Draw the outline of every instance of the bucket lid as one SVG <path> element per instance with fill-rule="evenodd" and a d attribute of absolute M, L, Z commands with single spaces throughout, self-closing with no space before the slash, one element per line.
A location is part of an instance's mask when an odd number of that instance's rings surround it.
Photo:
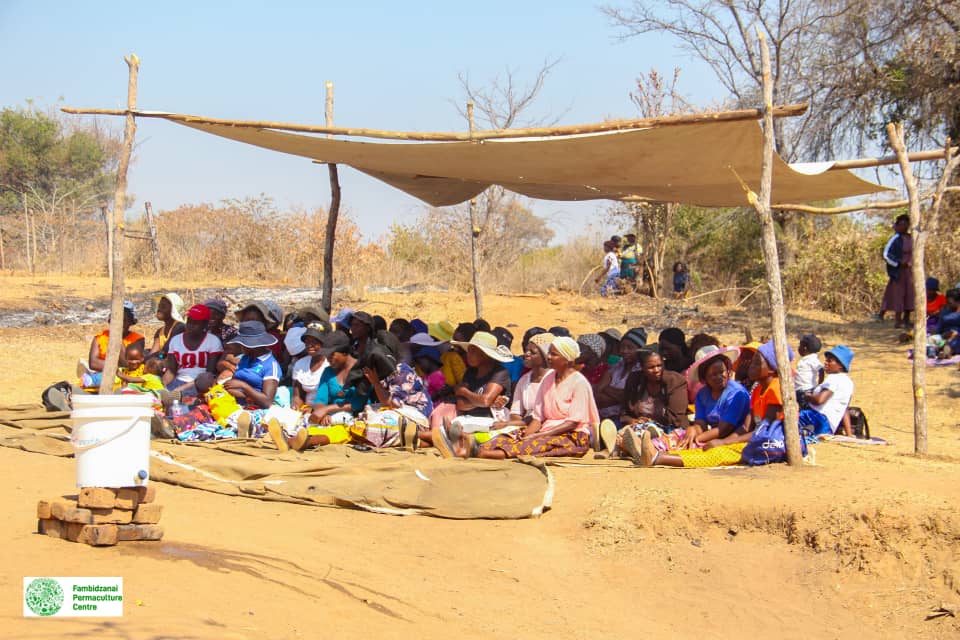
<path fill-rule="evenodd" d="M 154 395 L 147 393 L 138 393 L 134 394 L 101 395 L 91 394 L 74 394 L 71 399 L 72 404 L 74 409 L 86 409 L 112 407 L 127 408 L 152 407 L 154 403 Z"/>

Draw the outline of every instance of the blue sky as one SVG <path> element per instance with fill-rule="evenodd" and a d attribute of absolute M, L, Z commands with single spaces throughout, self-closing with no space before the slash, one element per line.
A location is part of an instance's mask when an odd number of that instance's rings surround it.
<path fill-rule="evenodd" d="M 336 125 L 405 130 L 454 130 L 466 127 L 454 104 L 464 99 L 457 75 L 463 71 L 479 84 L 510 68 L 522 79 L 529 80 L 546 58 L 561 58 L 531 112 L 532 117 L 562 114 L 562 125 L 638 115 L 628 96 L 637 75 L 654 67 L 666 74 L 681 66 L 680 90 L 694 103 L 705 104 L 724 97 L 717 83 L 699 61 L 689 59 L 659 35 L 621 41 L 597 6 L 589 2 L 505 2 L 497 0 L 474 4 L 443 2 L 175 2 L 151 3 L 0 1 L 0 57 L 3 61 L 0 107 L 20 106 L 30 99 L 38 106 L 125 107 L 127 70 L 122 56 L 135 51 L 141 59 L 138 107 L 228 118 L 324 123 L 324 81 L 334 81 Z M 138 120 L 136 154 L 128 177 L 139 208 L 148 199 L 158 211 L 186 203 L 214 202 L 264 193 L 274 197 L 281 206 L 311 208 L 330 204 L 326 169 L 308 161 L 216 138 L 163 121 Z M 381 235 L 393 221 L 412 222 L 424 207 L 421 202 L 348 168 L 342 168 L 343 203 L 369 240 Z M 532 206 L 563 239 L 591 221 L 609 204 L 603 201 L 576 204 L 539 201 Z"/>

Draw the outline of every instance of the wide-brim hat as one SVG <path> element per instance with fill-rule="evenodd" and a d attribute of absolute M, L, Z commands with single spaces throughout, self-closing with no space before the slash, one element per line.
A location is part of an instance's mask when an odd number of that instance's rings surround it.
<path fill-rule="evenodd" d="M 452 340 L 455 330 L 454 324 L 447 320 L 434 323 L 429 323 L 427 331 L 428 334 L 441 342 L 448 342 Z"/>
<path fill-rule="evenodd" d="M 849 373 L 854 355 L 853 350 L 845 345 L 837 345 L 826 352 L 825 355 L 830 355 L 836 359 L 844 368 Z"/>
<path fill-rule="evenodd" d="M 171 318 L 177 322 L 184 322 L 183 311 L 184 307 L 184 303 L 182 299 L 177 293 L 171 292 L 167 292 L 153 297 L 154 304 L 157 305 L 162 299 L 166 298 L 171 303 Z"/>
<path fill-rule="evenodd" d="M 604 330 L 600 332 L 600 335 L 604 335 L 613 340 L 617 342 L 621 341 L 623 337 L 622 333 L 617 329 L 612 327 Z"/>
<path fill-rule="evenodd" d="M 703 364 L 718 357 L 726 357 L 732 366 L 740 354 L 740 349 L 735 346 L 719 347 L 715 345 L 706 345 L 697 351 L 695 360 L 687 370 L 687 376 L 688 384 L 692 386 L 702 382 L 699 375 L 699 370 Z"/>
<path fill-rule="evenodd" d="M 492 359 L 501 362 L 509 362 L 515 358 L 508 348 L 498 345 L 497 338 L 489 332 L 477 331 L 468 342 L 464 341 L 451 341 L 452 344 L 464 347 L 474 346 L 486 355 Z"/>
<path fill-rule="evenodd" d="M 421 347 L 432 347 L 437 348 L 447 343 L 449 341 L 442 341 L 436 339 L 427 333 L 415 333 L 407 343 Z"/>
<path fill-rule="evenodd" d="M 277 343 L 277 338 L 267 332 L 264 324 L 258 321 L 243 321 L 239 323 L 237 335 L 228 341 L 228 345 L 236 343 L 248 348 L 255 348 L 272 346 Z"/>
<path fill-rule="evenodd" d="M 306 321 L 305 315 L 311 315 L 320 320 L 328 322 L 330 321 L 329 315 L 322 307 L 315 305 L 307 305 L 298 309 L 298 314 L 300 318 Z"/>
<path fill-rule="evenodd" d="M 202 304 L 207 307 L 212 311 L 216 311 L 225 316 L 227 312 L 227 305 L 225 301 L 219 298 L 214 297 L 206 299 Z"/>
<path fill-rule="evenodd" d="M 255 300 L 246 303 L 239 309 L 235 312 L 235 316 L 238 321 L 242 318 L 244 312 L 250 309 L 254 309 L 258 310 L 267 322 L 271 322 L 273 318 L 271 311 L 263 301 Z"/>

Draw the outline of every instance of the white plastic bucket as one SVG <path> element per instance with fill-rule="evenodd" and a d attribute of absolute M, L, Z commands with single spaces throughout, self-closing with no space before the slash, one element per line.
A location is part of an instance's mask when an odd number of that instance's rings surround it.
<path fill-rule="evenodd" d="M 78 487 L 126 487 L 144 485 L 148 483 L 152 409 L 154 401 L 152 394 L 94 395 L 83 395 L 75 394 L 72 398 L 73 409 L 71 415 L 73 430 L 71 441 L 74 446 Z"/>

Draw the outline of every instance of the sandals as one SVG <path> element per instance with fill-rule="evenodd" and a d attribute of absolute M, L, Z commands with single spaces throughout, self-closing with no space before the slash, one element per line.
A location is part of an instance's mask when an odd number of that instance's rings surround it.
<path fill-rule="evenodd" d="M 618 432 L 615 423 L 611 420 L 602 420 L 599 426 L 598 433 L 598 451 L 594 458 L 605 459 L 611 457 L 616 444 L 617 436 Z"/>
<path fill-rule="evenodd" d="M 636 466 L 642 466 L 642 457 L 641 453 L 642 445 L 642 440 L 633 429 L 629 427 L 623 430 L 621 446 L 631 459 Z M 643 436 L 649 443 L 650 439 L 649 433 L 645 431 Z"/>
<path fill-rule="evenodd" d="M 433 445 L 440 453 L 443 458 L 447 459 L 456 458 L 454 446 L 446 430 L 443 426 L 436 426 L 431 431 Z M 445 417 L 444 422 L 450 422 Z"/>
<path fill-rule="evenodd" d="M 656 448 L 652 441 L 652 438 L 649 431 L 645 431 L 641 440 L 640 454 L 640 464 L 644 467 L 650 467 L 655 465 L 660 453 Z"/>
<path fill-rule="evenodd" d="M 282 427 L 277 419 L 271 418 L 267 423 L 267 429 L 268 433 L 280 452 L 287 452 L 290 448 L 286 440 Z M 305 434 L 306 430 L 305 429 L 301 431 Z"/>
<path fill-rule="evenodd" d="M 405 417 L 401 416 L 399 425 L 400 439 L 400 447 L 407 451 L 413 451 L 418 448 L 419 440 L 417 433 L 417 424 Z"/>
<path fill-rule="evenodd" d="M 251 437 L 250 429 L 252 421 L 252 417 L 249 412 L 243 411 L 237 418 L 237 435 L 238 439 L 247 439 Z"/>

